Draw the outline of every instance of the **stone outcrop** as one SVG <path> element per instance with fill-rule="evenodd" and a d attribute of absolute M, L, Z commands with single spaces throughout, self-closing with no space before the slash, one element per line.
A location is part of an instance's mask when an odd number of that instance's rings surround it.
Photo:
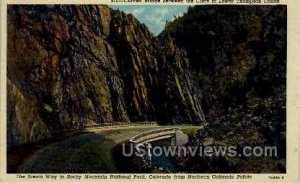
<path fill-rule="evenodd" d="M 286 15 L 287 11 L 285 6 L 195 6 L 189 8 L 187 13 L 171 22 L 167 23 L 166 27 L 162 33 L 158 36 L 161 40 L 167 40 L 171 39 L 174 43 L 175 47 L 182 47 L 186 50 L 189 60 L 191 77 L 195 87 L 203 90 L 202 105 L 203 109 L 207 116 L 216 117 L 227 114 L 227 110 L 245 102 L 245 98 L 249 95 L 255 93 L 256 97 L 273 97 L 278 98 L 278 95 L 285 95 L 286 85 Z"/>
<path fill-rule="evenodd" d="M 230 157 L 217 157 L 213 155 L 209 158 L 205 157 L 183 156 L 177 159 L 179 166 L 188 172 L 202 173 L 207 172 L 227 173 L 256 172 L 286 172 L 286 97 L 287 31 L 287 7 L 282 5 L 276 6 L 199 6 L 189 7 L 186 14 L 167 24 L 165 29 L 159 36 L 160 40 L 172 40 L 175 46 L 184 48 L 189 59 L 191 79 L 193 86 L 203 92 L 202 103 L 207 122 L 203 130 L 199 130 L 190 140 L 190 146 L 223 146 L 237 145 L 237 154 L 242 154 L 243 147 L 268 146 L 278 147 L 276 159 L 269 157 L 242 158 Z"/>
<path fill-rule="evenodd" d="M 127 15 L 119 11 L 114 11 L 106 6 L 89 5 L 79 6 L 59 5 L 51 6 L 24 6 L 10 5 L 8 9 L 8 58 L 7 63 L 8 91 L 8 145 L 14 145 L 38 140 L 49 136 L 56 131 L 79 128 L 98 123 L 108 123 L 122 121 L 157 121 L 163 124 L 170 123 L 197 123 L 205 121 L 200 102 L 202 93 L 194 87 L 189 70 L 189 64 L 185 49 L 174 46 L 172 39 L 162 42 L 152 35 L 144 24 L 140 24 L 132 15 Z"/>
<path fill-rule="evenodd" d="M 8 104 L 7 109 L 7 118 L 9 122 L 7 127 L 8 139 L 8 145 L 15 144 L 20 144 L 32 141 L 36 141 L 50 136 L 50 133 L 47 127 L 40 118 L 38 114 L 38 110 L 35 105 L 33 101 L 22 93 L 10 80 L 7 80 L 7 88 L 9 95 L 7 100 Z"/>

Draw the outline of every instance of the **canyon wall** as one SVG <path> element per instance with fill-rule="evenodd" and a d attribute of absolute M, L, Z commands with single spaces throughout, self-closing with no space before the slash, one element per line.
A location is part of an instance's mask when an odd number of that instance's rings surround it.
<path fill-rule="evenodd" d="M 42 6 L 38 5 L 32 6 L 10 5 L 8 9 L 8 30 L 7 91 L 8 101 L 7 105 L 8 141 L 9 146 L 35 141 L 48 137 L 54 133 L 63 130 L 82 128 L 93 124 L 118 122 L 157 121 L 162 124 L 194 123 L 198 124 L 205 121 L 204 115 L 201 108 L 201 93 L 194 87 L 189 70 L 189 62 L 185 50 L 176 47 L 171 39 L 161 42 L 147 28 L 131 15 L 118 11 L 111 10 L 108 6 L 88 5 L 81 6 L 69 5 Z"/>

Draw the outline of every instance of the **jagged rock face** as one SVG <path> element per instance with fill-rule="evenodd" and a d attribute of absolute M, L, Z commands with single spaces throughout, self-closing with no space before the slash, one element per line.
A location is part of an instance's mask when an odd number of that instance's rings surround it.
<path fill-rule="evenodd" d="M 135 121 L 156 120 L 154 103 L 156 97 L 154 93 L 159 87 L 158 79 L 159 75 L 158 62 L 162 61 L 160 54 L 156 49 L 160 46 L 156 44 L 155 38 L 150 33 L 145 26 L 141 25 L 134 17 L 125 15 L 124 13 L 117 11 L 112 14 L 111 31 L 109 37 L 109 41 L 115 49 L 117 61 L 118 70 L 122 79 L 123 91 L 124 98 L 117 93 L 116 93 L 114 98 L 120 98 L 113 102 L 114 106 L 118 106 L 116 101 L 123 100 L 130 120 Z M 118 82 L 116 77 L 116 82 Z"/>
<path fill-rule="evenodd" d="M 191 67 L 190 72 L 196 87 L 200 88 L 204 91 L 202 106 L 207 115 L 218 116 L 226 113 L 229 106 L 234 107 L 244 102 L 247 96 L 254 93 L 258 97 L 267 97 L 285 94 L 286 84 L 286 6 L 196 6 L 189 8 L 188 12 L 184 15 L 167 24 L 165 30 L 159 35 L 160 39 L 168 39 L 168 35 L 177 47 L 185 48 L 190 62 Z"/>
<path fill-rule="evenodd" d="M 188 70 L 189 66 L 184 51 L 171 46 L 163 46 L 148 30 L 133 17 L 118 11 L 113 11 L 106 6 L 17 6 L 13 5 L 8 7 L 8 88 L 13 88 L 8 90 L 8 128 L 9 143 L 13 145 L 36 140 L 62 129 L 80 128 L 90 124 L 118 121 L 134 121 L 156 120 L 162 123 L 185 122 L 191 122 L 196 123 L 205 120 L 201 109 L 199 92 L 193 87 Z M 30 116 L 22 120 L 25 111 L 30 111 Z M 23 100 L 18 100 L 21 95 Z M 20 136 L 22 140 L 17 140 Z M 13 135 L 17 133 L 21 135 Z"/>
<path fill-rule="evenodd" d="M 189 70 L 191 81 L 195 89 L 199 88 L 203 91 L 202 104 L 208 124 L 205 131 L 199 131 L 198 142 L 202 144 L 205 139 L 212 137 L 221 144 L 238 144 L 251 145 L 265 144 L 278 147 L 278 158 L 286 158 L 286 100 L 287 26 L 287 6 L 278 6 L 199 6 L 189 7 L 188 12 L 184 15 L 167 24 L 165 30 L 158 36 L 162 40 L 172 40 L 175 47 L 185 49 L 191 66 Z M 189 158 L 193 165 L 203 165 L 202 160 L 195 164 L 195 158 Z M 193 167 L 198 171 L 202 167 Z M 219 165 L 212 167 L 211 172 Z M 184 156 L 184 160 L 189 159 Z"/>
<path fill-rule="evenodd" d="M 183 121 L 189 122 L 204 121 L 204 116 L 199 102 L 200 96 L 194 89 L 192 85 L 189 73 L 189 68 L 187 58 L 185 52 L 172 46 L 172 40 L 163 43 L 152 35 L 145 26 L 140 24 L 134 17 L 130 16 L 124 20 L 125 14 L 117 11 L 113 15 L 111 33 L 108 41 L 115 47 L 119 70 L 125 83 L 125 98 L 130 119 L 137 120 L 156 120 L 171 123 L 179 123 Z"/>
<path fill-rule="evenodd" d="M 7 137 L 9 147 L 13 144 L 21 144 L 30 141 L 36 141 L 50 136 L 50 133 L 47 127 L 40 118 L 38 114 L 38 110 L 33 101 L 22 93 L 8 78 L 7 83 L 7 88 L 9 95 L 7 100 L 8 104 L 7 111 L 7 117 L 9 122 L 7 130 L 8 138 Z"/>

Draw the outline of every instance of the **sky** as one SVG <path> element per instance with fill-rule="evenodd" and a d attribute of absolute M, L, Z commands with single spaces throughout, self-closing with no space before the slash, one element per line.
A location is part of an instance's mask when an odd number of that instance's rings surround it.
<path fill-rule="evenodd" d="M 187 12 L 188 6 L 180 5 L 181 6 L 171 5 L 119 5 L 111 5 L 110 7 L 113 9 L 117 10 L 118 9 L 128 14 L 130 13 L 134 16 L 141 22 L 145 24 L 154 35 L 157 35 L 164 29 L 166 21 L 172 21 L 174 18 L 174 16 L 181 16 L 184 14 L 183 13 Z"/>

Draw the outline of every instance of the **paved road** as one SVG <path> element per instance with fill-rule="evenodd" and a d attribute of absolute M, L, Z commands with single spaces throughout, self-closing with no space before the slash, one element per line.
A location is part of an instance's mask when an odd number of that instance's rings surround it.
<path fill-rule="evenodd" d="M 97 134 L 89 133 L 91 134 L 86 134 L 71 138 L 64 141 L 52 144 L 45 147 L 40 150 L 28 159 L 19 167 L 18 172 L 27 173 L 49 173 L 53 172 L 60 173 L 68 172 L 70 173 L 79 171 L 75 169 L 74 164 L 76 161 L 77 154 L 87 145 L 91 143 L 97 141 L 101 141 L 105 139 Z"/>
<path fill-rule="evenodd" d="M 161 128 L 160 126 L 150 125 L 146 126 L 130 126 L 122 127 L 104 128 L 90 129 L 88 133 L 65 139 L 65 140 L 47 145 L 36 152 L 24 161 L 25 162 L 18 167 L 18 173 L 106 173 L 113 172 L 117 173 L 118 171 L 112 156 L 113 147 L 116 145 L 129 139 L 136 134 L 149 130 Z"/>
<path fill-rule="evenodd" d="M 118 172 L 113 161 L 112 154 L 113 147 L 117 144 L 127 140 L 132 136 L 146 130 L 158 128 L 158 126 L 152 126 L 121 127 L 115 127 L 111 129 L 103 128 L 105 129 L 93 129 L 88 133 L 69 138 L 62 141 L 51 144 L 44 147 L 39 150 L 31 156 L 18 167 L 18 172 L 23 173 L 93 173 Z"/>

